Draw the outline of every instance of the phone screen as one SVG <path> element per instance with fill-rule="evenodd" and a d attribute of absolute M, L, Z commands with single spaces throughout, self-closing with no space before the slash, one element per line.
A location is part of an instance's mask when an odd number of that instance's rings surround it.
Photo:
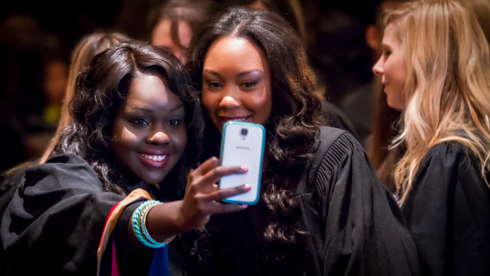
<path fill-rule="evenodd" d="M 260 195 L 260 187 L 265 137 L 265 130 L 262 125 L 242 122 L 231 121 L 224 124 L 222 135 L 221 152 L 220 161 L 222 166 L 244 166 L 248 168 L 248 172 L 244 174 L 226 176 L 221 179 L 219 183 L 219 188 L 229 188 L 247 184 L 251 185 L 251 190 L 247 193 L 227 198 L 223 202 L 234 203 L 239 203 L 251 205 L 256 204 Z"/>

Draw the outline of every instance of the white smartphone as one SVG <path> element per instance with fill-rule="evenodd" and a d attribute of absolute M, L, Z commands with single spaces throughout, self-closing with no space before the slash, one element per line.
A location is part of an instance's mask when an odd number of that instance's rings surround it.
<path fill-rule="evenodd" d="M 250 205 L 254 205 L 258 202 L 260 194 L 260 190 L 265 137 L 265 130 L 262 125 L 252 123 L 233 121 L 229 121 L 223 126 L 221 147 L 220 162 L 221 166 L 244 166 L 248 168 L 248 172 L 244 174 L 239 174 L 222 177 L 219 183 L 219 188 L 228 188 L 248 184 L 251 186 L 251 190 L 247 193 L 227 198 L 222 202 L 233 203 L 238 203 Z"/>

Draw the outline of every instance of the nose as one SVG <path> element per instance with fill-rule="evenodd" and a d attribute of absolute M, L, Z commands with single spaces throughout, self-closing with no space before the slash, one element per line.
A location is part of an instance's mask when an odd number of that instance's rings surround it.
<path fill-rule="evenodd" d="M 147 138 L 146 141 L 148 144 L 161 145 L 168 144 L 169 142 L 169 138 L 167 134 L 164 130 L 164 128 L 154 128 L 156 129 L 152 129 Z"/>
<path fill-rule="evenodd" d="M 373 69 L 372 70 L 375 75 L 379 75 L 378 76 L 383 74 L 383 70 L 382 63 L 383 56 L 381 56 L 377 61 L 373 67 Z"/>
<path fill-rule="evenodd" d="M 230 96 L 225 96 L 221 101 L 219 106 L 222 108 L 226 109 L 230 109 L 238 107 L 240 105 L 238 101 L 234 98 Z"/>
<path fill-rule="evenodd" d="M 241 105 L 239 97 L 239 93 L 238 89 L 237 89 L 231 85 L 228 85 L 228 87 L 225 86 L 223 90 L 223 97 L 220 102 L 219 107 L 225 109 L 231 109 L 239 107 Z"/>

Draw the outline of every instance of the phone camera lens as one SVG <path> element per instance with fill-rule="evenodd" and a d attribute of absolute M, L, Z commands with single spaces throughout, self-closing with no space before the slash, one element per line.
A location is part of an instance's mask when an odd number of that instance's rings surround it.
<path fill-rule="evenodd" d="M 243 128 L 242 130 L 241 128 L 241 134 L 243 135 L 247 135 L 248 133 L 248 129 Z"/>

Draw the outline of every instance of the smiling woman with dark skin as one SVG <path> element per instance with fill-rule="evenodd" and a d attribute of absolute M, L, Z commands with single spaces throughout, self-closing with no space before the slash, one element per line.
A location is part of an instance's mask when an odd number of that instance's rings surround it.
<path fill-rule="evenodd" d="M 266 141 L 260 198 L 257 203 L 240 212 L 213 216 L 195 245 L 174 269 L 176 275 L 417 275 L 418 265 L 415 246 L 401 218 L 401 214 L 391 194 L 381 185 L 367 159 L 362 147 L 352 135 L 346 131 L 322 125 L 320 117 L 320 100 L 316 96 L 304 47 L 299 37 L 282 17 L 272 11 L 231 8 L 198 30 L 191 41 L 187 65 L 196 88 L 200 93 L 205 118 L 204 159 L 219 155 L 222 125 L 230 120 L 262 124 L 266 130 Z"/>
<path fill-rule="evenodd" d="M 180 244 L 182 233 L 204 226 L 212 215 L 240 211 L 248 206 L 220 203 L 221 199 L 250 191 L 250 186 L 218 190 L 216 184 L 222 176 L 239 173 L 246 173 L 247 169 L 238 166 L 228 167 L 219 166 L 217 158 L 210 158 L 189 173 L 190 169 L 196 167 L 199 154 L 202 123 L 199 101 L 193 92 L 187 72 L 177 58 L 157 47 L 135 41 L 114 46 L 95 56 L 89 68 L 81 73 L 77 81 L 77 92 L 71 104 L 72 121 L 61 133 L 51 158 L 44 164 L 28 167 L 24 178 L 2 217 L 0 235 L 6 248 L 8 269 L 6 275 L 27 275 L 41 272 L 52 275 L 110 275 L 116 271 L 124 275 L 147 275 L 168 273 L 167 245 Z"/>
<path fill-rule="evenodd" d="M 114 120 L 112 129 L 113 135 L 112 149 L 116 160 L 120 160 L 121 167 L 132 170 L 135 176 L 147 183 L 159 183 L 177 163 L 185 148 L 187 141 L 187 134 L 184 122 L 185 114 L 185 108 L 181 100 L 166 87 L 164 80 L 160 77 L 152 75 L 142 75 L 133 80 L 129 88 L 130 92 L 125 104 L 121 106 Z M 156 133 L 148 138 L 152 126 L 167 125 L 165 131 L 152 130 Z M 168 144 L 167 148 L 162 146 Z"/>

